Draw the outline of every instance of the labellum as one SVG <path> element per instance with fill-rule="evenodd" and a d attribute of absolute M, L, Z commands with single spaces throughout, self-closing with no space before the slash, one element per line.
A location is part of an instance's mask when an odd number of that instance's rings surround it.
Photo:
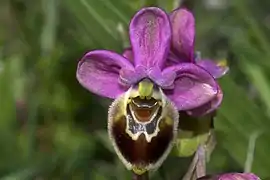
<path fill-rule="evenodd" d="M 108 133 L 117 154 L 128 169 L 133 171 L 136 174 L 142 174 L 147 171 L 156 169 L 160 166 L 170 152 L 175 140 L 177 133 L 179 115 L 177 110 L 173 104 L 163 93 L 161 89 L 157 87 L 148 79 L 144 79 L 137 85 L 132 87 L 125 93 L 116 99 L 112 104 L 109 110 L 108 123 Z"/>

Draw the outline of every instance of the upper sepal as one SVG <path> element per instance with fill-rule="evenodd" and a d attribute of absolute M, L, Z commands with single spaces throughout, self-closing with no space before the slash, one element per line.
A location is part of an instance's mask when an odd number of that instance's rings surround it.
<path fill-rule="evenodd" d="M 142 9 L 138 12 L 135 15 L 131 21 L 129 28 L 130 39 L 131 45 L 133 51 L 135 67 L 140 66 L 150 69 L 154 67 L 158 68 L 162 68 L 166 59 L 168 51 L 170 47 L 171 33 L 171 27 L 168 15 L 164 11 L 159 8 L 155 7 L 148 7 Z"/>

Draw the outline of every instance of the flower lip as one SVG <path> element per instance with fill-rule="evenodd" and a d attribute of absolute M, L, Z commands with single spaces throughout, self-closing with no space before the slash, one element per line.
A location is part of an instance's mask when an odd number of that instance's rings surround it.
<path fill-rule="evenodd" d="M 120 96 L 113 102 L 109 110 L 108 123 L 108 131 L 109 135 L 117 154 L 124 164 L 126 165 L 127 169 L 132 170 L 136 173 L 138 168 L 145 171 L 154 170 L 159 167 L 169 154 L 173 146 L 176 137 L 179 118 L 177 110 L 171 102 L 166 97 L 160 89 L 155 89 L 153 96 L 155 100 L 163 102 L 159 106 L 158 113 L 161 113 L 147 122 L 138 122 L 131 114 L 127 105 L 132 102 L 128 99 L 131 97 L 134 98 L 138 97 L 138 93 L 136 87 L 132 87 L 128 92 Z M 151 106 L 156 103 L 150 103 Z"/>

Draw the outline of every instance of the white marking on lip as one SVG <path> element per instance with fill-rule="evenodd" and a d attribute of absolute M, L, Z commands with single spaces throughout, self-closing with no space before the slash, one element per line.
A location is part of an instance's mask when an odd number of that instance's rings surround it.
<path fill-rule="evenodd" d="M 161 120 L 163 117 L 162 115 L 158 118 L 156 126 L 154 132 L 150 134 L 147 132 L 146 127 L 149 124 L 153 123 L 160 109 L 160 107 L 155 111 L 148 122 L 141 122 L 137 119 L 134 111 L 129 107 L 128 108 L 130 109 L 131 115 L 126 115 L 126 121 L 127 123 L 125 131 L 132 139 L 132 140 L 136 141 L 142 133 L 143 135 L 144 133 L 147 142 L 150 143 L 152 139 L 152 138 L 157 136 L 160 130 L 159 128 L 159 124 Z M 135 121 L 135 123 L 139 124 L 139 129 L 143 129 L 142 130 L 138 130 L 140 131 L 134 134 L 129 129 L 130 125 L 129 123 L 129 119 L 131 119 Z"/>

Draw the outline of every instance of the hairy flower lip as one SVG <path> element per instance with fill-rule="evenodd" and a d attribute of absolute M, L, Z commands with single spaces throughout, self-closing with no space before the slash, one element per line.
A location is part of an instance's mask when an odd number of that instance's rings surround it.
<path fill-rule="evenodd" d="M 161 115 L 159 115 L 157 120 L 159 123 L 155 125 L 154 131 L 149 134 L 144 131 L 144 132 L 139 135 L 135 132 L 134 133 L 127 132 L 127 128 L 131 125 L 132 129 L 135 127 L 128 123 L 127 115 L 124 114 L 123 109 L 129 108 L 127 105 L 130 97 L 138 97 L 130 94 L 133 94 L 132 87 L 128 92 L 120 96 L 114 101 L 109 109 L 108 128 L 108 133 L 117 154 L 128 170 L 133 170 L 139 168 L 145 171 L 153 170 L 159 167 L 163 162 L 171 151 L 177 136 L 177 131 L 179 119 L 178 111 L 172 102 L 163 94 L 161 89 L 155 89 L 154 95 L 155 99 L 162 102 Z"/>

